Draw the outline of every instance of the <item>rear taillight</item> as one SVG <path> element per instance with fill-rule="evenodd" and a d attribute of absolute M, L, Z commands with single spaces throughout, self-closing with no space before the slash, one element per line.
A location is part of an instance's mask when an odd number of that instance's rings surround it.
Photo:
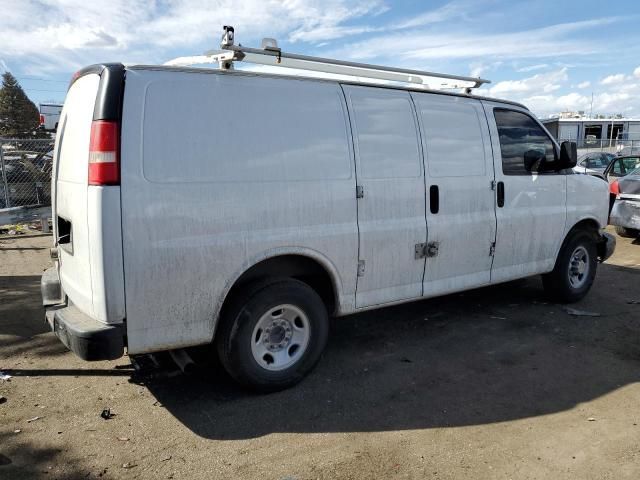
<path fill-rule="evenodd" d="M 120 185 L 119 149 L 119 127 L 118 123 L 114 121 L 97 120 L 92 122 L 90 138 L 88 173 L 88 181 L 89 185 Z"/>
<path fill-rule="evenodd" d="M 39 121 L 41 126 L 45 124 L 45 119 L 44 115 L 40 114 L 40 117 L 39 115 L 40 120 Z"/>
<path fill-rule="evenodd" d="M 616 180 L 610 184 L 610 193 L 613 195 L 619 195 L 620 191 L 619 190 L 619 185 L 618 180 Z"/>

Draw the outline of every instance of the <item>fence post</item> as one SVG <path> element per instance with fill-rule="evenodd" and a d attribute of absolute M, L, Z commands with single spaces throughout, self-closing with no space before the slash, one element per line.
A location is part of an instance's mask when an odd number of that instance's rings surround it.
<path fill-rule="evenodd" d="M 9 208 L 11 206 L 9 196 L 8 184 L 7 180 L 6 171 L 3 154 L 3 142 L 0 141 L 0 166 L 2 170 L 2 176 L 3 186 L 5 201 L 5 208 Z"/>

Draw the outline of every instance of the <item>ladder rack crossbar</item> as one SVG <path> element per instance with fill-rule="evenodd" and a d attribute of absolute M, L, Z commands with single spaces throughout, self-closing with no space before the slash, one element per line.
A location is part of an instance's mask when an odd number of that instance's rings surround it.
<path fill-rule="evenodd" d="M 435 72 L 391 67 L 319 57 L 283 52 L 278 49 L 262 49 L 230 45 L 223 48 L 235 52 L 234 60 L 247 61 L 254 63 L 262 63 L 258 57 L 274 57 L 278 60 L 275 65 L 285 66 L 282 61 L 284 59 L 291 60 L 296 62 L 286 62 L 297 65 L 290 68 L 296 68 L 331 73 L 413 83 L 425 83 L 423 77 L 438 78 L 472 83 L 474 89 L 491 81 L 476 77 L 461 76 Z M 384 75 L 380 75 L 380 72 L 390 73 L 394 78 Z"/>

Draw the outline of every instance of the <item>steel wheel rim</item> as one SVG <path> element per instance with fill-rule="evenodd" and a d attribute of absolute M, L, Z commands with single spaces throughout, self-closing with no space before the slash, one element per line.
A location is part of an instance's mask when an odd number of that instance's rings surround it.
<path fill-rule="evenodd" d="M 251 351 L 254 359 L 259 366 L 270 371 L 279 371 L 289 368 L 301 359 L 308 347 L 310 336 L 310 323 L 307 315 L 297 306 L 289 304 L 282 304 L 271 308 L 261 316 L 255 326 L 250 340 L 251 344 Z"/>
<path fill-rule="evenodd" d="M 589 261 L 589 254 L 585 247 L 581 246 L 578 246 L 571 255 L 568 270 L 568 276 L 570 285 L 574 288 L 580 288 L 586 283 L 589 273 L 590 268 Z"/>

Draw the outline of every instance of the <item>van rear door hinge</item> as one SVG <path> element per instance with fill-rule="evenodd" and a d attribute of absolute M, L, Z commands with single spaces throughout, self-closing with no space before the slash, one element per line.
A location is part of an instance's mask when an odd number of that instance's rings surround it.
<path fill-rule="evenodd" d="M 356 188 L 356 198 L 358 198 L 359 199 L 364 197 L 364 187 L 359 185 L 357 185 Z"/>
<path fill-rule="evenodd" d="M 357 276 L 360 277 L 364 276 L 365 270 L 365 261 L 363 260 L 359 260 L 358 263 L 357 272 Z"/>
<path fill-rule="evenodd" d="M 491 180 L 490 185 L 491 190 L 496 190 L 497 184 L 496 180 Z"/>
<path fill-rule="evenodd" d="M 496 244 L 497 243 L 493 242 L 490 244 L 490 248 L 489 255 L 491 256 L 495 256 L 495 250 Z"/>

